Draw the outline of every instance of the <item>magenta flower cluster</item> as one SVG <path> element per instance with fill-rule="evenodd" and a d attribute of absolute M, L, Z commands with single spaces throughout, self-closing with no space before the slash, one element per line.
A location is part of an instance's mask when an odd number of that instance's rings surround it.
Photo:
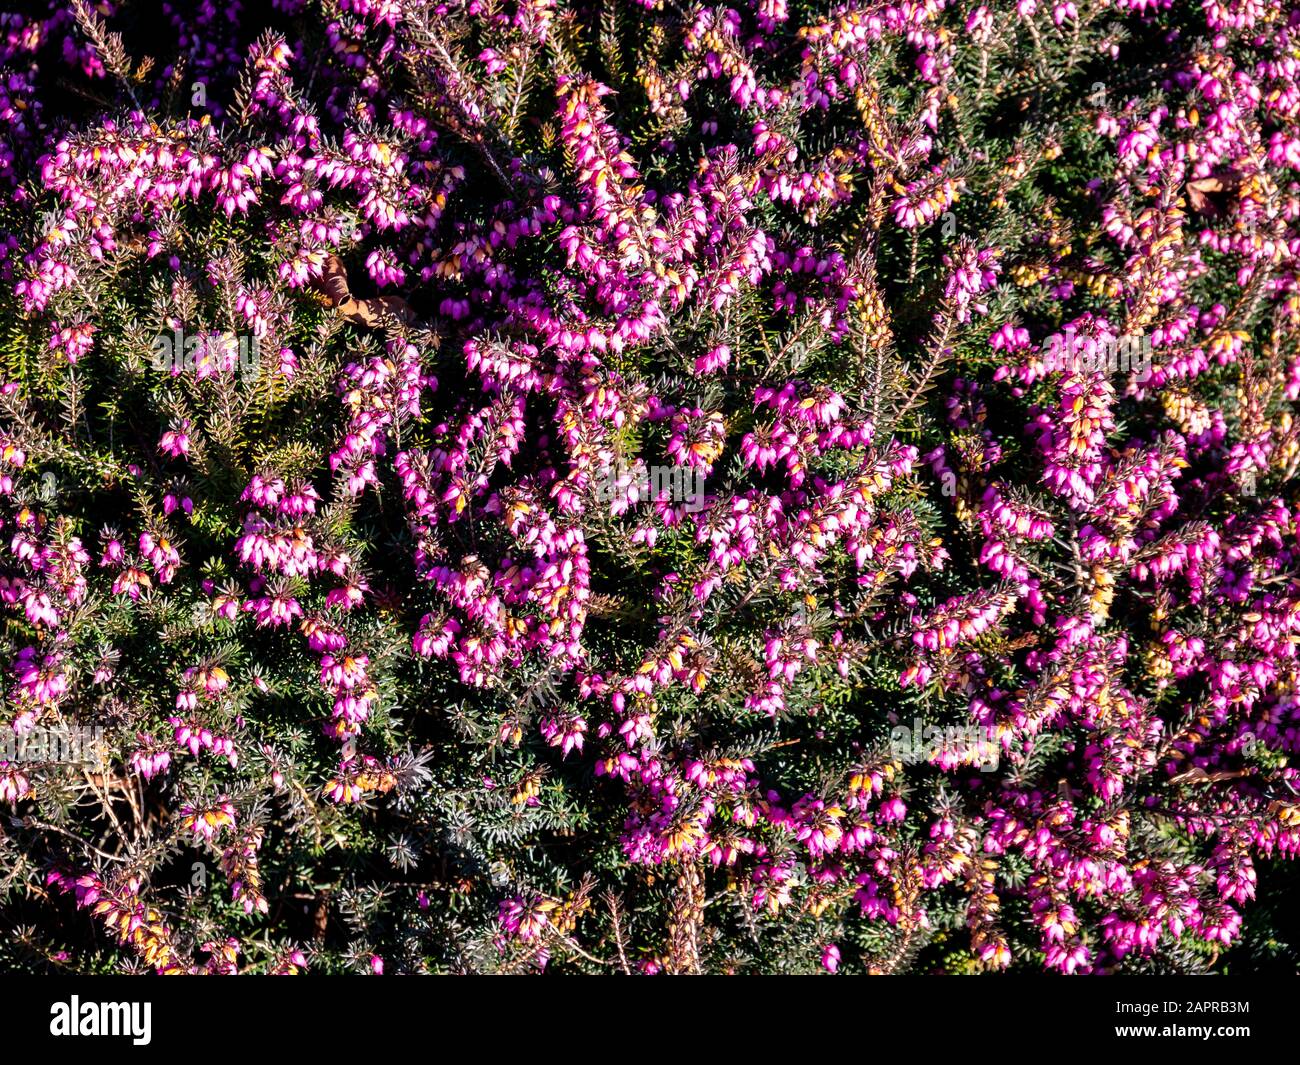
<path fill-rule="evenodd" d="M 0 308 L 15 325 L 0 347 L 0 594 L 5 730 L 105 728 L 110 751 L 98 766 L 0 761 L 0 803 L 16 815 L 14 878 L 90 914 L 132 965 L 168 972 L 575 970 L 668 971 L 1212 971 L 1248 947 L 1259 873 L 1300 852 L 1300 496 L 1300 14 L 1249 0 L 1183 5 L 1119 0 L 691 5 L 550 0 L 276 0 L 262 11 L 189 0 L 158 4 L 158 18 L 112 0 L 0 17 Z M 985 737 L 905 759 L 891 737 L 917 723 Z M 157 337 L 202 338 L 195 363 L 150 361 Z M 208 857 L 207 894 L 168 889 L 168 871 Z M 54 920 L 35 954 L 67 964 Z"/>

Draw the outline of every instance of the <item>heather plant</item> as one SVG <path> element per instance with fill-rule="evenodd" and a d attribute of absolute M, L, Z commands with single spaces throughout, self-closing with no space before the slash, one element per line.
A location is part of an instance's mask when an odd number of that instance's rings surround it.
<path fill-rule="evenodd" d="M 56 1 L 39 14 L 0 14 L 0 522 L 0 726 L 0 906 L 5 964 L 30 972 L 1221 972 L 1293 964 L 1285 864 L 1299 849 L 1300 431 L 1300 11 L 1255 0 L 687 4 L 668 0 L 277 0 L 269 5 Z"/>

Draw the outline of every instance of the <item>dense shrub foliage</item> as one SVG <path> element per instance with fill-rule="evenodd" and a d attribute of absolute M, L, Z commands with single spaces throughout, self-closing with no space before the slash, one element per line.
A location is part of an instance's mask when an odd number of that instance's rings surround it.
<path fill-rule="evenodd" d="M 727 7 L 668 0 L 278 0 L 262 3 L 78 1 L 0 17 L 0 553 L 4 750 L 0 765 L 0 951 L 7 966 L 33 972 L 1202 972 L 1295 963 L 1270 893 L 1299 847 L 1300 441 L 1300 13 L 1275 0 L 743 1 Z"/>

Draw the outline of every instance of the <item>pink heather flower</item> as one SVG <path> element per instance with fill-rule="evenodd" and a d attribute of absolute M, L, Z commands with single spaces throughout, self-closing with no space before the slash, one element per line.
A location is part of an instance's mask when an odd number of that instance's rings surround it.
<path fill-rule="evenodd" d="M 395 256 L 392 252 L 376 250 L 370 253 L 366 260 L 366 268 L 371 277 L 379 288 L 400 286 L 406 282 L 406 274 L 398 264 Z"/>
<path fill-rule="evenodd" d="M 290 625 L 294 618 L 303 616 L 302 608 L 297 599 L 291 596 L 277 594 L 254 598 L 244 604 L 244 610 L 253 613 L 259 627 L 278 627 Z"/>
<path fill-rule="evenodd" d="M 152 737 L 146 734 L 142 734 L 137 738 L 141 744 L 130 756 L 131 765 L 146 781 L 166 772 L 170 766 L 171 756 L 170 752 L 156 743 Z"/>
<path fill-rule="evenodd" d="M 141 534 L 139 541 L 139 552 L 154 569 L 160 582 L 164 584 L 171 582 L 180 563 L 180 555 L 165 534 L 147 531 Z"/>
<path fill-rule="evenodd" d="M 505 900 L 500 905 L 498 920 L 504 930 L 510 935 L 515 936 L 526 942 L 536 939 L 549 923 L 548 914 L 554 907 L 554 902 L 535 895 L 528 897 L 517 897 Z"/>
<path fill-rule="evenodd" d="M 49 346 L 51 350 L 62 352 L 69 363 L 74 364 L 81 358 L 88 353 L 93 344 L 93 336 L 98 329 L 93 323 L 84 322 L 75 326 L 61 328 L 56 325 Z"/>
<path fill-rule="evenodd" d="M 705 412 L 696 407 L 674 415 L 672 419 L 672 433 L 666 450 L 674 463 L 683 466 L 696 466 L 709 471 L 722 452 L 725 430 L 722 414 L 715 412 Z"/>
<path fill-rule="evenodd" d="M 152 581 L 148 574 L 134 566 L 127 566 L 117 577 L 112 584 L 111 589 L 114 595 L 125 595 L 133 601 L 137 600 L 151 589 Z"/>
<path fill-rule="evenodd" d="M 979 249 L 970 241 L 963 239 L 957 251 L 944 257 L 944 265 L 950 271 L 944 290 L 945 297 L 954 305 L 957 322 L 966 323 L 975 315 L 984 315 L 988 313 L 988 306 L 980 297 L 987 291 L 995 287 L 1000 270 L 998 248 Z"/>
<path fill-rule="evenodd" d="M 716 346 L 695 360 L 695 369 L 697 373 L 702 374 L 712 373 L 727 366 L 730 362 L 731 354 L 731 348 L 725 344 Z"/>
<path fill-rule="evenodd" d="M 180 808 L 182 831 L 192 832 L 195 842 L 212 842 L 225 828 L 233 828 L 235 824 L 235 808 L 228 799 L 221 799 L 211 806 L 204 807 L 186 804 Z"/>
<path fill-rule="evenodd" d="M 328 654 L 322 657 L 320 668 L 321 684 L 332 690 L 351 690 L 366 682 L 366 669 L 370 659 L 365 655 L 347 656 L 337 659 L 332 655 Z"/>
<path fill-rule="evenodd" d="M 115 532 L 106 528 L 101 534 L 101 538 L 103 545 L 102 555 L 99 563 L 101 567 L 120 566 L 125 562 L 125 548 Z"/>
<path fill-rule="evenodd" d="M 587 728 L 586 722 L 581 718 L 571 715 L 552 714 L 543 717 L 539 726 L 541 733 L 551 747 L 561 747 L 563 756 L 567 757 L 571 751 L 582 752 L 585 732 Z"/>
<path fill-rule="evenodd" d="M 174 458 L 179 458 L 188 456 L 190 449 L 190 440 L 189 436 L 190 426 L 188 421 L 183 421 L 179 428 L 166 430 L 160 439 L 158 447 L 161 453 Z"/>
<path fill-rule="evenodd" d="M 16 766 L 4 761 L 0 761 L 0 802 L 14 806 L 32 791 L 30 782 L 26 775 Z"/>
<path fill-rule="evenodd" d="M 893 206 L 893 214 L 896 223 L 904 229 L 911 229 L 928 224 L 952 206 L 961 190 L 961 182 L 947 178 L 937 166 L 930 177 L 909 184 Z"/>
<path fill-rule="evenodd" d="M 902 820 L 906 816 L 907 807 L 900 797 L 895 796 L 884 801 L 879 807 L 878 818 L 883 822 Z"/>

